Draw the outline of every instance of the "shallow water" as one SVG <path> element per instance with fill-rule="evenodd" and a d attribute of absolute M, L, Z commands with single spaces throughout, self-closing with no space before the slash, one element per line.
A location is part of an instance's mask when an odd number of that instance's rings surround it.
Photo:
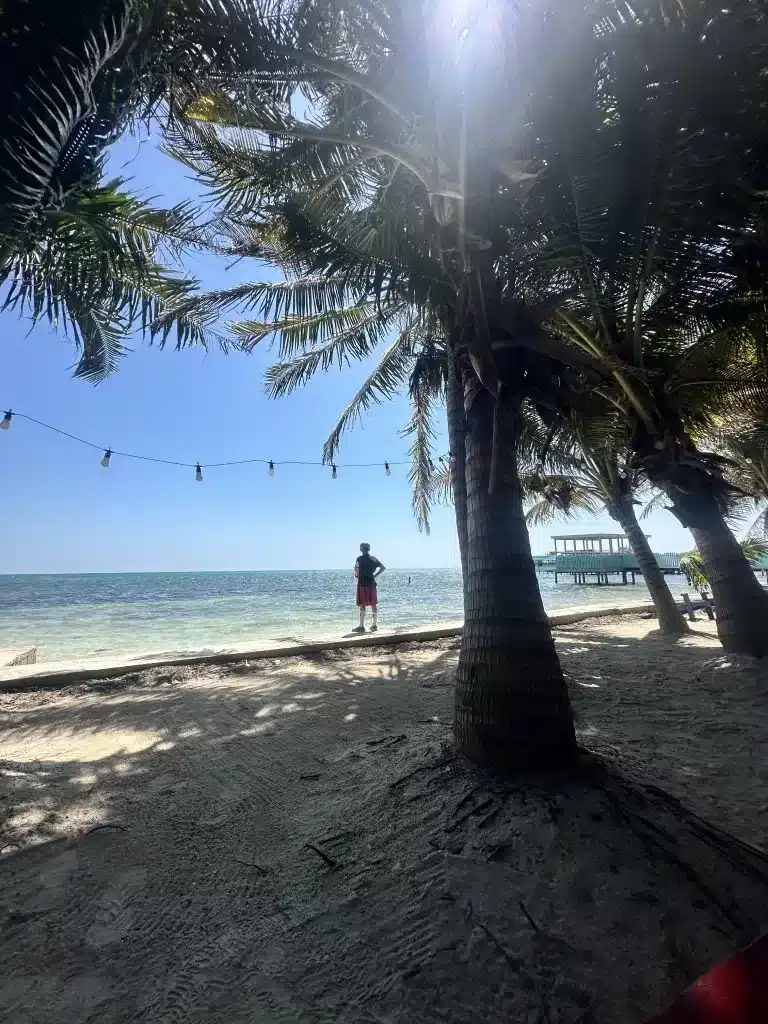
<path fill-rule="evenodd" d="M 222 647 L 237 643 L 346 631 L 356 623 L 354 580 L 348 570 L 298 571 L 89 574 L 0 576 L 0 647 L 38 645 L 38 661 L 96 656 L 176 653 Z M 388 569 L 379 585 L 380 621 L 383 628 L 404 627 L 462 618 L 460 572 L 447 569 Z M 578 585 L 562 580 L 556 586 L 552 574 L 541 574 L 540 583 L 547 611 L 575 605 L 613 606 L 648 600 L 645 585 Z M 686 588 L 684 577 L 668 577 L 674 593 Z"/>

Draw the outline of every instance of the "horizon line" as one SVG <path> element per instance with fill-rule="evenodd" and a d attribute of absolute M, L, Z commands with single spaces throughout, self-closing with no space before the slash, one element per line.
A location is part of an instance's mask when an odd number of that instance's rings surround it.
<path fill-rule="evenodd" d="M 129 570 L 47 571 L 30 571 L 12 572 L 0 571 L 0 578 L 14 576 L 64 576 L 74 575 L 78 576 L 111 575 L 190 574 L 254 573 L 259 572 L 284 572 L 307 573 L 338 572 L 352 571 L 346 566 L 300 569 L 294 568 L 226 569 L 209 570 L 197 569 L 182 569 L 168 570 L 164 569 L 146 570 Z M 412 572 L 454 570 L 460 572 L 460 567 L 448 565 L 444 566 L 388 566 L 386 571 L 407 571 Z"/>

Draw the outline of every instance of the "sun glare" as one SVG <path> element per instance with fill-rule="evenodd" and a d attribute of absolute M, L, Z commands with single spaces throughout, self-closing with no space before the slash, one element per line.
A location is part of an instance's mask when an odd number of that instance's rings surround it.
<path fill-rule="evenodd" d="M 459 21 L 472 13 L 472 9 L 480 5 L 478 0 L 443 0 L 444 13 L 450 17 L 453 22 Z"/>
<path fill-rule="evenodd" d="M 456 59 L 461 60 L 461 55 L 467 56 L 470 50 L 477 51 L 478 47 L 483 48 L 488 41 L 483 38 L 492 33 L 497 20 L 494 16 L 497 0 L 437 0 L 433 10 L 433 25 L 438 37 L 442 39 L 441 46 L 456 50 Z"/>

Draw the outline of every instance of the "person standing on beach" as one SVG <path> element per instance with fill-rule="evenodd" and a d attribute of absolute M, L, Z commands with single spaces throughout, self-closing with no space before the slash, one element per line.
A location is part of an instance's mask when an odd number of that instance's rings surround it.
<path fill-rule="evenodd" d="M 376 580 L 385 570 L 385 566 L 376 558 L 370 554 L 370 543 L 361 543 L 360 548 L 361 554 L 356 560 L 354 572 L 357 580 L 356 601 L 360 615 L 360 624 L 352 632 L 359 633 L 365 633 L 365 618 L 366 608 L 370 606 L 372 613 L 372 624 L 370 628 L 371 633 L 377 631 L 377 587 Z"/>

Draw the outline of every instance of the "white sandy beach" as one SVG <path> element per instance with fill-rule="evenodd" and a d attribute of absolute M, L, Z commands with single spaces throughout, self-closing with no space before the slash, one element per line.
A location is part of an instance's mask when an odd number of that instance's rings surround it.
<path fill-rule="evenodd" d="M 460 636 L 463 621 L 455 619 L 431 622 L 427 625 L 391 627 L 381 626 L 377 634 L 361 636 L 351 632 L 346 633 L 299 630 L 289 637 L 254 640 L 222 646 L 210 646 L 170 651 L 145 650 L 132 655 L 123 652 L 97 656 L 45 660 L 28 664 L 0 665 L 0 691 L 16 686 L 34 686 L 40 681 L 66 683 L 118 676 L 150 669 L 184 665 L 224 664 L 269 657 L 315 653 L 324 650 L 353 648 L 385 644 L 389 640 L 400 643 L 409 640 L 429 640 Z M 550 616 L 551 624 L 556 625 L 596 616 L 603 618 L 608 612 L 590 605 L 580 606 L 568 606 Z M 626 614 L 651 612 L 653 606 L 648 602 L 634 602 L 616 607 L 616 613 Z"/>
<path fill-rule="evenodd" d="M 706 968 L 750 939 L 768 924 L 766 856 L 712 830 L 698 816 L 744 841 L 768 850 L 768 767 L 766 763 L 768 666 L 724 656 L 707 622 L 679 644 L 660 638 L 651 619 L 619 617 L 559 627 L 556 641 L 572 692 L 581 744 L 595 754 L 573 778 L 509 784 L 486 777 L 453 757 L 449 741 L 456 639 L 258 661 L 246 666 L 159 668 L 121 678 L 0 695 L 3 872 L 0 1001 L 8 1020 L 30 1022 L 251 1022 L 255 1024 L 474 1021 L 642 1022 Z"/>

